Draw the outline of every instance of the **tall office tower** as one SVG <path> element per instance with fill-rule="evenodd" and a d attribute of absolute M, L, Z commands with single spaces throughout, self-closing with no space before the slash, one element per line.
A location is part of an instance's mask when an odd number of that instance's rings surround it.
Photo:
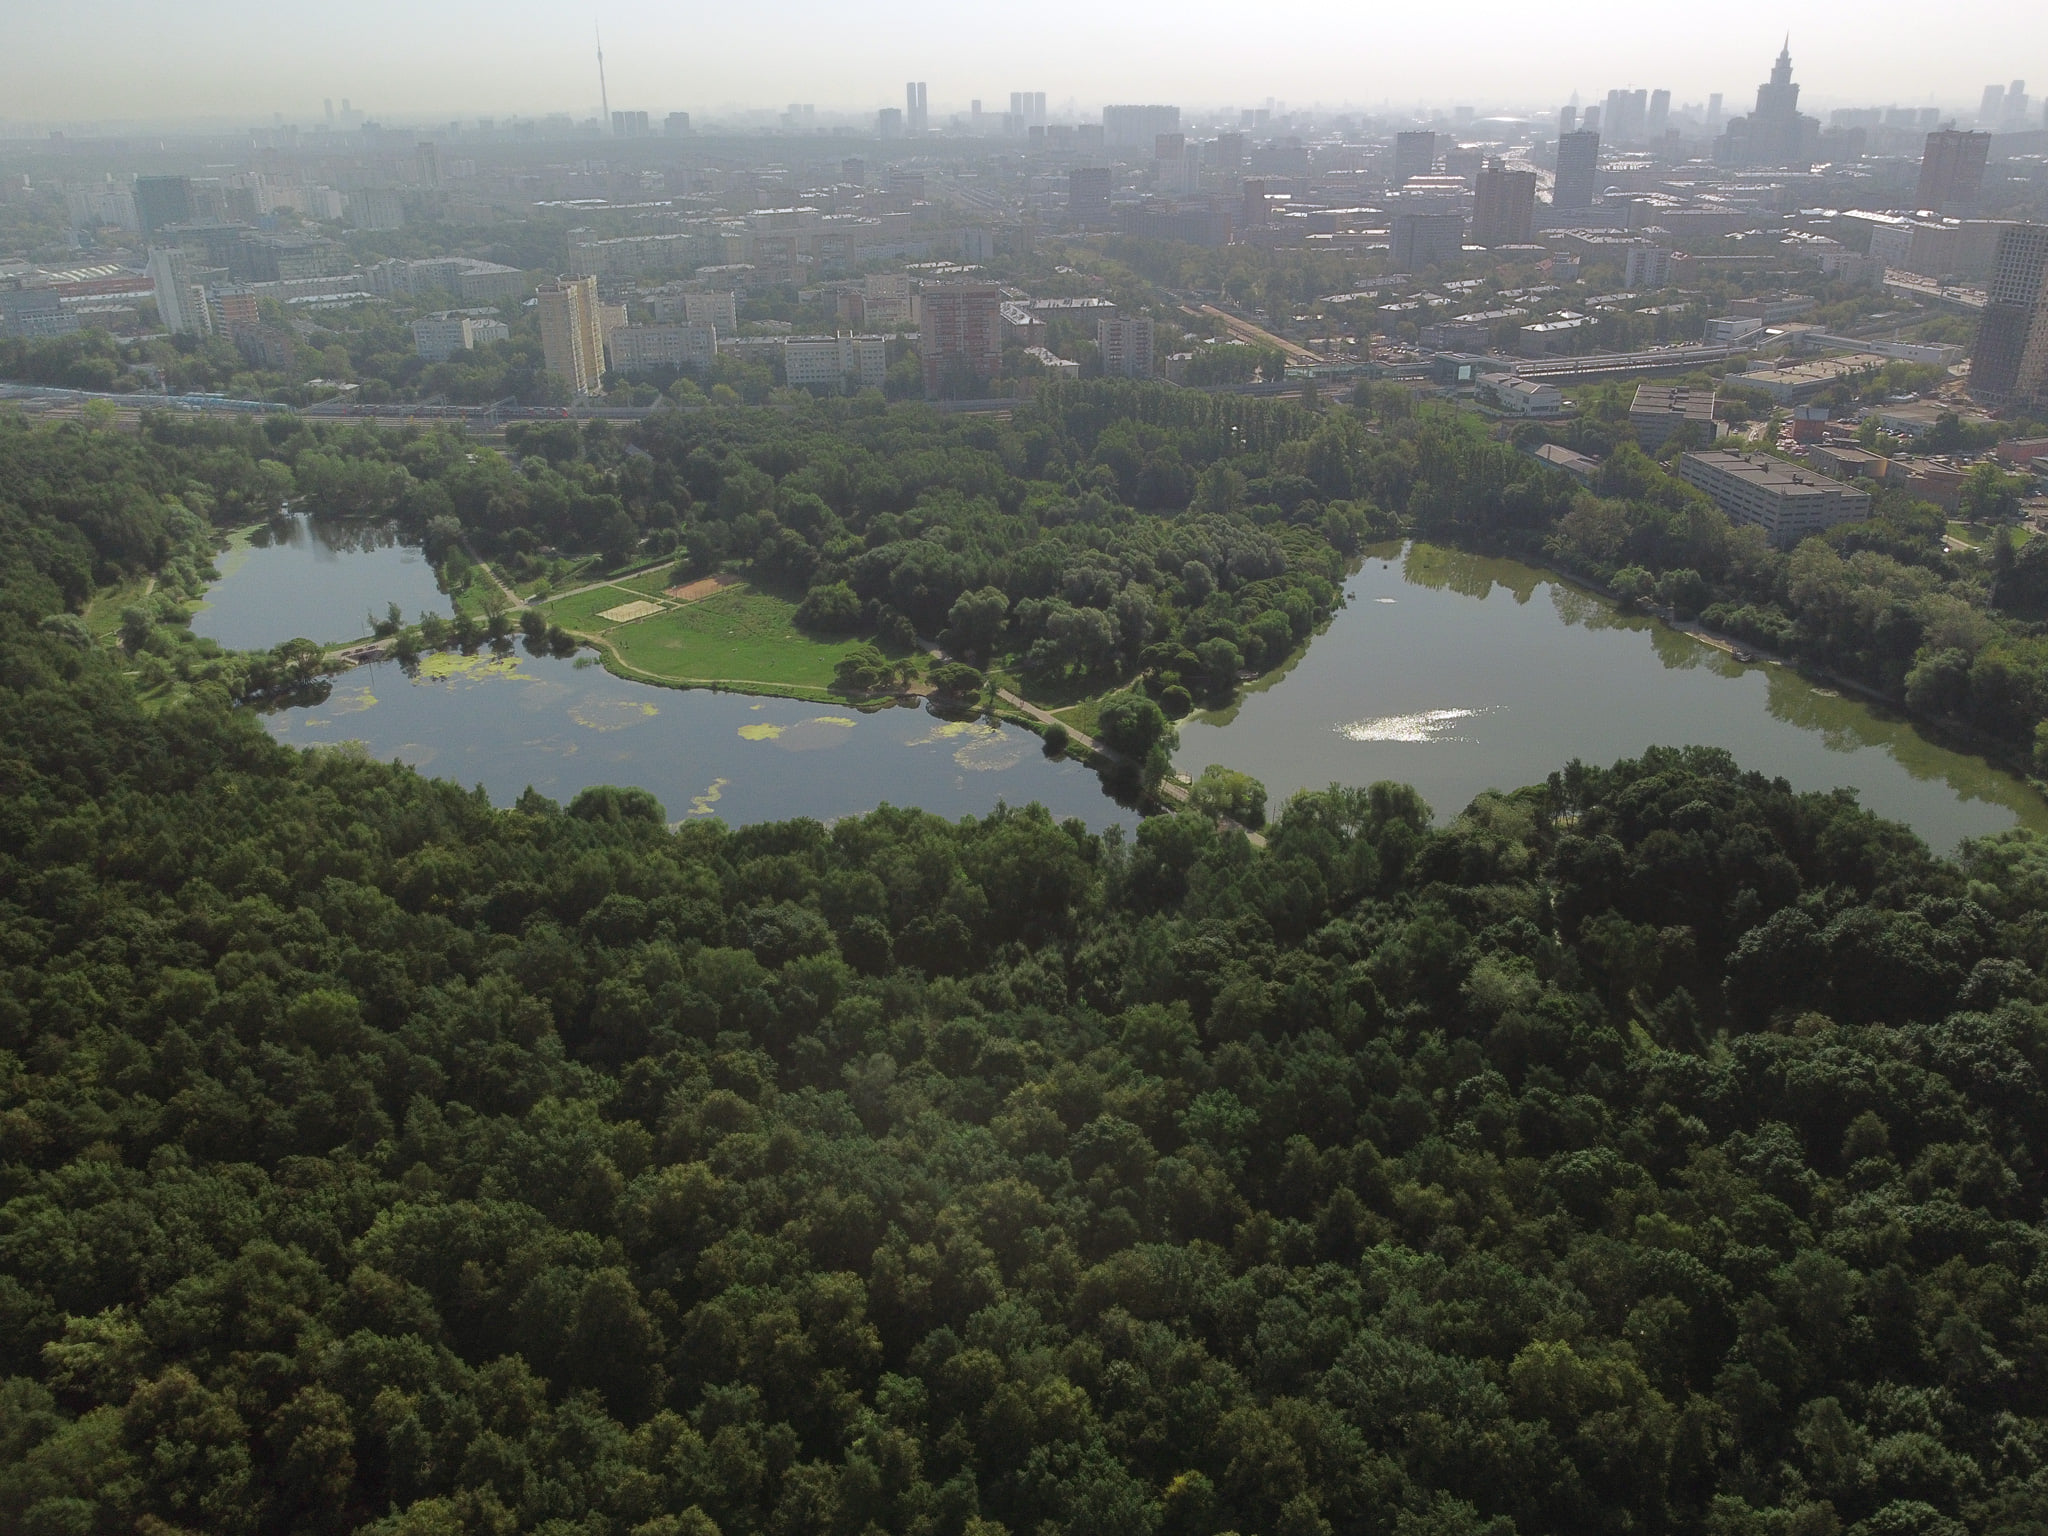
<path fill-rule="evenodd" d="M 1927 134 L 1915 200 L 1916 208 L 1950 216 L 1967 217 L 1976 211 L 1991 141 L 1990 133 L 1946 129 Z"/>
<path fill-rule="evenodd" d="M 1113 171 L 1108 167 L 1075 167 L 1068 171 L 1068 214 L 1076 226 L 1084 229 L 1107 228 L 1110 221 L 1112 181 Z"/>
<path fill-rule="evenodd" d="M 1993 84 L 1985 87 L 1982 95 L 1978 120 L 1980 126 L 1988 129 L 2000 126 L 2004 113 L 2005 86 Z"/>
<path fill-rule="evenodd" d="M 891 107 L 879 109 L 876 115 L 876 130 L 878 138 L 891 139 L 903 137 L 905 129 L 905 118 L 901 109 Z"/>
<path fill-rule="evenodd" d="M 1568 104 L 1560 109 L 1559 116 L 1559 130 L 1561 134 L 1575 131 L 1577 124 L 1579 110 L 1576 104 Z"/>
<path fill-rule="evenodd" d="M 2004 102 L 2003 123 L 2008 132 L 2025 130 L 2029 101 L 2024 79 L 2015 79 L 2008 86 Z"/>
<path fill-rule="evenodd" d="M 1393 168 L 1389 178 L 1390 188 L 1397 189 L 1412 177 L 1431 174 L 1436 158 L 1436 134 L 1427 130 L 1398 133 L 1396 138 Z"/>
<path fill-rule="evenodd" d="M 1391 232 L 1392 259 L 1396 270 L 1411 273 L 1461 259 L 1463 243 L 1463 217 L 1456 213 L 1421 214 L 1404 212 L 1393 217 Z"/>
<path fill-rule="evenodd" d="M 577 396 L 600 392 L 603 371 L 602 324 L 595 276 L 564 277 L 542 285 L 538 291 L 538 310 L 546 371 L 563 379 Z"/>
<path fill-rule="evenodd" d="M 177 247 L 159 247 L 150 249 L 148 269 L 155 291 L 160 319 L 171 334 L 210 335 L 213 329 L 211 317 L 203 290 L 192 274 L 186 253 Z"/>
<path fill-rule="evenodd" d="M 927 395 L 935 397 L 944 392 L 977 387 L 999 374 L 1001 364 L 1002 288 L 992 284 L 943 284 L 925 288 L 919 299 L 921 326 L 920 351 Z"/>
<path fill-rule="evenodd" d="M 1175 105 L 1105 105 L 1102 116 L 1103 140 L 1106 148 L 1145 148 L 1153 145 L 1158 134 L 1180 131 L 1180 109 Z"/>
<path fill-rule="evenodd" d="M 134 189 L 135 205 L 141 230 L 145 236 L 166 225 L 186 222 L 192 216 L 189 179 L 181 176 L 146 176 L 137 178 Z"/>
<path fill-rule="evenodd" d="M 1758 87 L 1755 109 L 1748 117 L 1732 119 L 1716 145 L 1716 161 L 1732 167 L 1810 167 L 1818 152 L 1819 120 L 1798 113 L 1799 86 L 1793 82 L 1788 38 L 1775 63 L 1769 81 Z"/>
<path fill-rule="evenodd" d="M 1476 198 L 1472 232 L 1472 243 L 1487 247 L 1529 243 L 1534 233 L 1534 212 L 1537 178 L 1534 171 L 1508 170 L 1502 160 L 1491 159 L 1476 177 Z"/>
<path fill-rule="evenodd" d="M 1668 130 L 1671 95 L 1669 89 L 1660 89 L 1653 92 L 1650 98 L 1646 127 L 1647 135 L 1653 140 L 1662 139 Z"/>
<path fill-rule="evenodd" d="M 906 105 L 904 115 L 904 127 L 908 134 L 913 137 L 925 135 L 928 127 L 926 82 L 906 82 Z"/>
<path fill-rule="evenodd" d="M 1581 131 L 1598 131 L 1601 127 L 1601 108 L 1596 105 L 1586 107 L 1581 114 L 1580 125 Z"/>
<path fill-rule="evenodd" d="M 2026 397 L 2029 383 L 2038 395 L 2047 381 L 2025 377 L 2030 354 L 2037 358 L 2048 341 L 2048 315 L 2044 315 L 2044 298 L 2048 298 L 2048 224 L 2010 224 L 2000 231 L 1977 341 L 1973 351 L 1969 384 L 1971 393 L 1994 404 Z"/>
<path fill-rule="evenodd" d="M 1723 93 L 1716 92 L 1710 95 L 1708 105 L 1706 126 L 1709 133 L 1715 133 L 1720 129 L 1723 113 Z"/>
<path fill-rule="evenodd" d="M 1597 188 L 1600 136 L 1598 132 L 1583 130 L 1561 135 L 1558 142 L 1557 163 L 1552 202 L 1553 208 L 1561 210 L 1583 210 L 1591 207 Z"/>

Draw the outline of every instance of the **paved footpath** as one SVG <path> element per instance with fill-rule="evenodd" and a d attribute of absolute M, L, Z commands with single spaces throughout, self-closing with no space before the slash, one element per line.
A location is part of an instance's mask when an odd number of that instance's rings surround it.
<path fill-rule="evenodd" d="M 1119 760 L 1122 756 L 1060 720 L 1052 713 L 1023 699 L 1009 690 L 998 688 L 997 693 L 1001 700 L 1021 712 L 1045 724 L 1058 724 L 1068 731 L 1070 739 L 1088 751 Z M 1189 787 L 1175 779 L 1162 778 L 1155 787 L 1161 795 L 1182 805 L 1190 801 Z M 1253 846 L 1264 848 L 1267 841 L 1262 834 L 1241 828 Z"/>

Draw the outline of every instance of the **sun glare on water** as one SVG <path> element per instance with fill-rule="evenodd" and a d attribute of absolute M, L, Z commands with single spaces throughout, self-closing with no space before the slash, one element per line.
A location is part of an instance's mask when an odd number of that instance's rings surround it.
<path fill-rule="evenodd" d="M 1470 739 L 1453 732 L 1456 723 L 1490 712 L 1484 709 L 1458 709 L 1454 708 L 1384 716 L 1340 725 L 1336 729 L 1349 740 L 1362 743 L 1373 742 L 1425 743 Z"/>

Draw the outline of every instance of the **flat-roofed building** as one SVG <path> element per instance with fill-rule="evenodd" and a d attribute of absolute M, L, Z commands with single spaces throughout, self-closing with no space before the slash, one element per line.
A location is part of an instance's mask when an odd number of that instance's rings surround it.
<path fill-rule="evenodd" d="M 1715 419 L 1716 395 L 1714 391 L 1668 387 L 1645 383 L 1639 385 L 1629 411 L 1629 420 L 1640 445 L 1650 452 L 1661 446 L 1682 426 L 1698 427 L 1710 443 L 1716 434 Z"/>
<path fill-rule="evenodd" d="M 920 351 L 927 395 L 983 384 L 1000 374 L 1002 343 L 1002 288 L 993 284 L 963 283 L 930 285 L 920 294 L 921 340 Z"/>
<path fill-rule="evenodd" d="M 1474 244 L 1490 247 L 1528 243 L 1533 237 L 1537 175 L 1533 170 L 1508 169 L 1501 159 L 1491 159 L 1477 175 L 1472 237 Z"/>
<path fill-rule="evenodd" d="M 1462 255 L 1464 220 L 1459 213 L 1401 213 L 1393 217 L 1391 229 L 1391 254 L 1394 265 L 1400 271 L 1414 273 L 1429 267 L 1459 260 Z"/>
<path fill-rule="evenodd" d="M 621 327 L 612 331 L 609 338 L 612 367 L 620 373 L 650 372 L 666 368 L 701 369 L 709 366 L 719 352 L 718 331 L 707 322 L 687 322 L 679 324 Z"/>
<path fill-rule="evenodd" d="M 1108 377 L 1151 378 L 1154 368 L 1155 327 L 1151 317 L 1103 320 L 1097 327 L 1097 341 L 1104 375 Z"/>
<path fill-rule="evenodd" d="M 446 361 L 457 352 L 473 350 L 476 346 L 509 339 L 509 326 L 490 315 L 471 315 L 446 312 L 415 319 L 411 325 L 417 356 L 429 362 Z"/>
<path fill-rule="evenodd" d="M 850 383 L 857 388 L 883 388 L 887 372 L 887 342 L 883 336 L 840 333 L 832 337 L 791 337 L 783 349 L 786 382 L 794 386 L 826 386 L 837 388 Z"/>
<path fill-rule="evenodd" d="M 1711 449 L 1680 456 L 1679 477 L 1703 491 L 1732 522 L 1758 527 L 1778 547 L 1788 547 L 1807 536 L 1842 523 L 1862 521 L 1870 515 L 1870 495 L 1810 470 L 1761 453 L 1744 453 L 1731 449 Z"/>

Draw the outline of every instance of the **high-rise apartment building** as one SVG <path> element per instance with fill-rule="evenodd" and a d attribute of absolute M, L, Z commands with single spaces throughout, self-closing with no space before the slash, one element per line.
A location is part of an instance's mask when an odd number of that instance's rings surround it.
<path fill-rule="evenodd" d="M 1658 89 L 1651 93 L 1646 124 L 1646 136 L 1653 141 L 1662 139 L 1668 131 L 1671 94 L 1668 89 Z"/>
<path fill-rule="evenodd" d="M 1389 178 L 1389 188 L 1397 189 L 1412 177 L 1431 174 L 1436 158 L 1436 133 L 1427 130 L 1398 133 L 1396 137 L 1393 166 Z"/>
<path fill-rule="evenodd" d="M 1497 158 L 1489 160 L 1476 177 L 1476 196 L 1472 235 L 1473 243 L 1487 247 L 1527 243 L 1533 238 L 1535 195 L 1538 178 L 1533 170 L 1510 170 Z"/>
<path fill-rule="evenodd" d="M 907 82 L 906 87 L 906 105 L 904 113 L 904 128 L 910 136 L 923 136 L 927 131 L 928 123 L 926 82 Z"/>
<path fill-rule="evenodd" d="M 1143 379 L 1152 377 L 1154 368 L 1155 325 L 1150 317 L 1106 319 L 1097 323 L 1097 343 L 1104 376 Z"/>
<path fill-rule="evenodd" d="M 2041 356 L 2048 347 L 2048 224 L 2011 224 L 2001 230 L 1971 366 L 1970 392 L 1992 403 L 2036 398 L 2048 392 L 2048 359 Z M 2033 376 L 2028 373 L 2029 363 L 2036 359 Z"/>
<path fill-rule="evenodd" d="M 1561 134 L 1573 132 L 1577 130 L 1579 110 L 1576 104 L 1568 104 L 1560 109 L 1559 116 L 1559 130 Z"/>
<path fill-rule="evenodd" d="M 1629 248 L 1624 275 L 1624 286 L 1631 290 L 1660 289 L 1671 285 L 1673 278 L 1672 262 L 1673 254 L 1670 250 L 1652 245 L 1637 245 Z"/>
<path fill-rule="evenodd" d="M 190 179 L 180 176 L 147 176 L 137 178 L 134 188 L 135 207 L 141 230 L 146 237 L 164 226 L 186 222 L 191 218 Z"/>
<path fill-rule="evenodd" d="M 428 189 L 438 188 L 441 183 L 437 146 L 432 141 L 421 141 L 415 146 L 416 174 L 419 185 Z"/>
<path fill-rule="evenodd" d="M 1618 145 L 1638 145 L 1643 139 L 1647 109 L 1647 91 L 1609 90 L 1601 126 L 1610 141 Z"/>
<path fill-rule="evenodd" d="M 1927 134 L 1915 202 L 1917 208 L 1949 216 L 1967 217 L 1976 211 L 1991 141 L 1990 133 L 1946 129 Z"/>
<path fill-rule="evenodd" d="M 1108 167 L 1075 167 L 1068 172 L 1068 210 L 1070 218 L 1077 227 L 1085 229 L 1108 228 L 1111 216 L 1112 170 Z"/>
<path fill-rule="evenodd" d="M 1397 270 L 1409 273 L 1459 260 L 1462 255 L 1464 223 L 1462 215 L 1455 213 L 1404 213 L 1393 216 L 1391 231 L 1392 260 Z"/>
<path fill-rule="evenodd" d="M 212 333 L 212 319 L 203 289 L 193 276 L 189 260 L 183 250 L 172 246 L 151 248 L 148 266 L 162 323 L 172 334 L 207 335 Z"/>
<path fill-rule="evenodd" d="M 1597 131 L 1582 130 L 1561 135 L 1558 142 L 1556 174 L 1552 202 L 1554 208 L 1561 210 L 1585 210 L 1591 207 L 1597 188 L 1600 135 Z"/>
<path fill-rule="evenodd" d="M 576 396 L 599 393 L 604 369 L 602 319 L 595 276 L 563 277 L 542 285 L 538 292 L 538 310 L 546 371 L 563 379 Z"/>
<path fill-rule="evenodd" d="M 920 348 L 926 393 L 931 396 L 972 387 L 994 378 L 1000 371 L 1002 335 L 1002 288 L 993 284 L 942 284 L 926 288 L 920 296 L 921 337 Z"/>

